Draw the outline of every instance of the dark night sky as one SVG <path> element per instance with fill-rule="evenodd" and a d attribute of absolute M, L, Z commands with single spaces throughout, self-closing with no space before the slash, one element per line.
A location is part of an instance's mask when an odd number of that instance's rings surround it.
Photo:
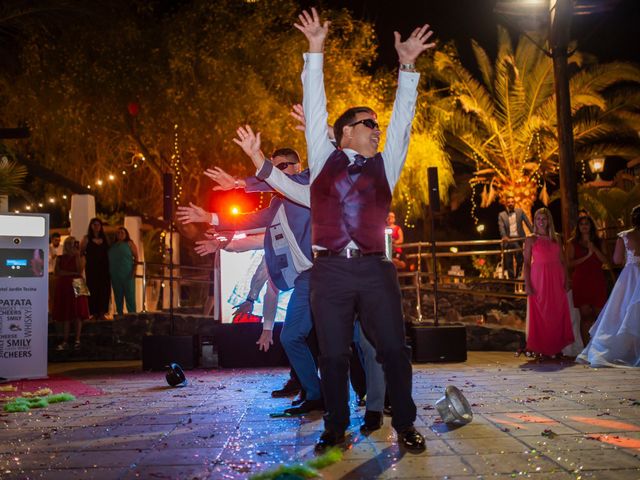
<path fill-rule="evenodd" d="M 392 66 L 396 60 L 394 49 L 392 31 L 396 28 L 405 36 L 418 24 L 430 23 L 439 41 L 455 40 L 465 60 L 470 53 L 470 38 L 475 38 L 483 47 L 491 52 L 495 47 L 496 27 L 498 23 L 506 24 L 494 12 L 495 0 L 351 0 L 347 1 L 327 0 L 326 4 L 332 7 L 346 7 L 358 17 L 375 22 L 378 36 L 382 63 Z M 619 0 L 615 9 L 607 13 L 580 17 L 576 16 L 572 28 L 572 38 L 578 41 L 580 49 L 594 54 L 602 61 L 618 59 L 640 62 L 637 30 L 640 23 L 640 0 Z M 311 5 L 316 3 L 301 2 L 301 4 Z"/>

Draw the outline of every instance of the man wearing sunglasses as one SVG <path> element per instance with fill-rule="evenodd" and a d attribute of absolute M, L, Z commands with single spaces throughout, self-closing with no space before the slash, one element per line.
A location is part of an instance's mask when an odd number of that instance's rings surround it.
<path fill-rule="evenodd" d="M 233 215 L 210 213 L 195 205 L 178 207 L 177 217 L 183 223 L 206 222 L 221 230 L 250 230 L 258 228 L 266 228 L 264 249 L 269 276 L 278 289 L 282 291 L 293 290 L 288 306 L 280 339 L 287 356 L 301 383 L 306 399 L 300 404 L 285 410 L 286 415 L 299 415 L 324 409 L 316 363 L 306 340 L 313 328 L 309 298 L 310 269 L 312 265 L 310 209 L 277 195 L 267 208 L 249 214 Z M 301 172 L 298 153 L 291 149 L 278 149 L 272 156 L 272 164 L 298 185 L 309 185 L 309 170 Z M 251 177 L 243 182 L 246 191 L 272 191 L 272 187 L 261 180 Z M 225 172 L 218 169 L 207 170 L 206 175 L 215 180 Z M 271 340 L 270 331 L 264 330 L 259 341 L 262 345 Z"/>
<path fill-rule="evenodd" d="M 406 158 L 417 93 L 419 75 L 415 70 L 415 62 L 422 53 L 435 45 L 427 42 L 432 34 L 427 25 L 417 29 L 405 41 L 395 32 L 395 47 L 399 56 L 400 68 L 398 87 L 384 152 L 378 153 L 381 132 L 374 111 L 367 107 L 351 108 L 341 115 L 333 125 L 337 148 L 328 140 L 326 100 L 323 76 L 323 49 L 330 22 L 321 22 L 316 10 L 299 15 L 300 23 L 295 25 L 309 40 L 309 52 L 305 54 L 303 77 L 305 129 L 311 178 L 310 189 L 292 184 L 265 162 L 252 158 L 261 171 L 257 175 L 291 198 L 311 206 L 314 263 L 311 275 L 311 302 L 320 348 L 320 366 L 326 405 L 325 428 L 316 446 L 319 450 L 344 442 L 349 420 L 348 393 L 348 354 L 353 332 L 353 321 L 357 314 L 366 335 L 372 339 L 385 373 L 393 414 L 392 425 L 397 432 L 400 445 L 413 453 L 425 450 L 425 439 L 413 426 L 416 416 L 416 407 L 411 395 L 412 373 L 409 352 L 405 340 L 400 291 L 395 268 L 385 255 L 384 234 L 386 217 L 390 207 L 392 193 Z"/>

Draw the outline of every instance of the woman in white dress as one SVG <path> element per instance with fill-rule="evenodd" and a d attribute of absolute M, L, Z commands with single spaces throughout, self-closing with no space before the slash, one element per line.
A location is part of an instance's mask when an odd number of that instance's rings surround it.
<path fill-rule="evenodd" d="M 578 357 L 576 361 L 589 364 L 594 367 L 608 366 L 615 367 L 640 367 L 640 204 L 632 210 L 631 217 L 632 229 L 620 233 L 616 245 L 613 259 L 616 264 L 626 263 L 607 302 L 590 331 L 591 341 Z"/>

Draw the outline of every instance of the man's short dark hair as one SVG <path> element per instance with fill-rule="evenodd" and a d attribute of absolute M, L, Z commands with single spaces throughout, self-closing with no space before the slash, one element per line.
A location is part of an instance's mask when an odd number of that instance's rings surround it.
<path fill-rule="evenodd" d="M 300 162 L 300 158 L 298 153 L 294 149 L 288 148 L 279 148 L 274 151 L 271 156 L 272 159 L 278 156 L 283 156 L 289 159 L 298 163 Z"/>
<path fill-rule="evenodd" d="M 344 127 L 349 125 L 355 122 L 356 116 L 359 113 L 368 113 L 374 115 L 376 114 L 371 108 L 364 106 L 350 108 L 343 113 L 336 121 L 334 125 L 334 133 L 337 146 L 340 147 L 343 136 L 343 131 Z"/>
<path fill-rule="evenodd" d="M 61 238 L 61 237 L 60 233 L 56 232 L 53 232 L 50 237 L 50 240 L 52 240 L 56 238 Z"/>

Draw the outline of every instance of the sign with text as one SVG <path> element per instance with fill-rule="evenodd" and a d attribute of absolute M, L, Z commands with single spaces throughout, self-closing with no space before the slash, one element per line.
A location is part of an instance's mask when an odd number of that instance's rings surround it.
<path fill-rule="evenodd" d="M 46 377 L 47 373 L 48 296 L 48 263 L 45 256 L 48 251 L 48 214 L 1 214 L 0 219 L 0 377 L 7 379 L 37 378 Z"/>

